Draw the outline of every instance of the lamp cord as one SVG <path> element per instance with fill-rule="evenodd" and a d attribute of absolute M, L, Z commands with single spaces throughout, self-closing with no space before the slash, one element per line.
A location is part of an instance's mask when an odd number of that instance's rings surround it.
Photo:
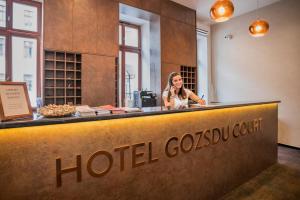
<path fill-rule="evenodd" d="M 259 17 L 258 13 L 259 11 L 258 12 L 259 7 L 259 0 L 257 0 L 257 9 L 256 13 L 257 15 L 257 19 L 259 19 Z"/>

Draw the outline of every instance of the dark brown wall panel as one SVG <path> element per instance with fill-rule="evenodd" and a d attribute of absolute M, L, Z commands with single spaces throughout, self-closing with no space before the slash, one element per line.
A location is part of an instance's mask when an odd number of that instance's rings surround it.
<path fill-rule="evenodd" d="M 111 57 L 94 55 L 83 54 L 82 57 L 83 61 L 82 82 L 82 103 L 92 106 L 96 106 L 108 104 L 114 105 L 115 97 L 115 57 Z"/>
<path fill-rule="evenodd" d="M 166 17 L 171 18 L 175 20 L 195 26 L 196 22 L 196 11 L 183 6 L 174 2 L 165 0 L 167 1 L 162 1 L 161 6 L 161 15 Z"/>
<path fill-rule="evenodd" d="M 119 2 L 124 4 L 132 6 L 137 8 L 141 8 L 141 1 L 139 0 L 119 0 Z"/>
<path fill-rule="evenodd" d="M 122 3 L 138 8 L 152 12 L 157 13 L 155 14 L 160 14 L 161 8 L 161 0 L 119 0 L 120 3 Z"/>
<path fill-rule="evenodd" d="M 119 13 L 119 6 L 118 2 L 110 0 L 97 0 L 98 4 L 97 9 L 97 17 L 98 19 L 94 22 L 89 22 L 92 23 L 98 23 L 97 40 L 97 54 L 104 55 L 114 56 L 117 57 L 118 55 L 118 50 L 119 46 L 118 41 L 118 35 Z"/>
<path fill-rule="evenodd" d="M 90 0 L 86 1 L 74 1 L 73 18 L 73 43 L 74 51 L 87 53 L 91 53 L 95 54 L 96 53 L 97 45 L 97 22 L 101 20 L 106 20 L 104 19 L 98 19 L 97 14 L 97 1 L 99 0 Z"/>
<path fill-rule="evenodd" d="M 45 0 L 44 3 L 44 48 L 49 49 L 67 50 L 68 51 L 72 50 L 72 13 L 73 1 L 69 0 L 62 0 L 58 1 L 54 0 Z"/>
<path fill-rule="evenodd" d="M 161 70 L 161 77 L 162 91 L 162 93 L 165 88 L 167 84 L 169 74 L 172 72 L 176 72 L 180 73 L 180 65 L 174 64 L 162 63 Z"/>
<path fill-rule="evenodd" d="M 179 21 L 193 25 L 197 24 L 196 23 L 196 11 L 176 3 L 172 1 L 166 0 L 119 0 L 120 3 L 122 3 L 138 8 L 142 9 L 169 17 Z"/>
<path fill-rule="evenodd" d="M 165 17 L 161 17 L 161 48 L 162 62 L 167 63 L 173 63 L 183 65 L 192 66 L 196 66 L 196 33 L 195 26 L 188 25 Z"/>
<path fill-rule="evenodd" d="M 160 14 L 161 8 L 161 0 L 141 0 L 141 8 L 145 10 L 150 11 L 155 13 Z"/>

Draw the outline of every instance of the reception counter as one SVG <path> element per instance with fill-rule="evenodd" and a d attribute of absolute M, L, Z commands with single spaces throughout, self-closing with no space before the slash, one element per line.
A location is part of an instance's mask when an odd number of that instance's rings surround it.
<path fill-rule="evenodd" d="M 179 110 L 167 110 L 160 108 L 145 109 L 140 113 L 134 113 L 81 118 L 73 117 L 58 119 L 39 119 L 24 121 L 5 122 L 0 124 L 0 199 L 160 199 L 164 200 L 189 199 L 216 199 L 253 177 L 268 167 L 277 162 L 277 145 L 278 101 L 268 101 L 264 102 L 249 102 L 229 104 L 217 104 L 204 107 Z"/>

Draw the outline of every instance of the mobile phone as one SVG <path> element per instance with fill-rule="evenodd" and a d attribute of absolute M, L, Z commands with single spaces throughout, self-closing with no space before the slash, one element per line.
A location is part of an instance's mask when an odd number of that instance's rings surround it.
<path fill-rule="evenodd" d="M 176 86 L 172 85 L 171 86 L 170 90 L 173 86 L 175 91 L 174 91 L 176 94 L 176 88 L 177 90 Z"/>

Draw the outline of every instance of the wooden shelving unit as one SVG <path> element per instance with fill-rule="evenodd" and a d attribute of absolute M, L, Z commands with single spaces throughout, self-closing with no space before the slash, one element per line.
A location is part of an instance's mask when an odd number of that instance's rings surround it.
<path fill-rule="evenodd" d="M 182 78 L 183 78 L 184 86 L 185 88 L 189 89 L 195 93 L 196 95 L 197 91 L 197 79 L 196 72 L 197 74 L 197 69 L 196 67 L 182 66 L 181 65 L 181 70 L 180 70 Z"/>
<path fill-rule="evenodd" d="M 44 53 L 44 105 L 53 104 L 72 104 L 76 105 L 81 104 L 81 64 L 81 54 L 68 52 L 59 51 L 45 50 Z"/>

